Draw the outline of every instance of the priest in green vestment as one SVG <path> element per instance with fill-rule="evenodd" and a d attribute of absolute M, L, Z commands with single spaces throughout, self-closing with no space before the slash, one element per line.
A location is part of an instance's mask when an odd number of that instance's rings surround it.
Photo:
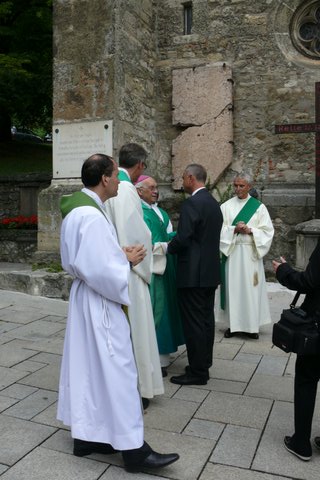
<path fill-rule="evenodd" d="M 167 243 L 172 239 L 175 234 L 172 230 L 172 226 L 168 214 L 162 209 L 157 206 L 158 192 L 157 182 L 152 177 L 144 176 L 140 176 L 136 185 L 137 191 L 141 199 L 144 219 L 152 234 L 153 254 L 153 263 L 154 267 L 150 287 L 149 285 L 153 311 L 158 345 L 162 370 L 164 377 L 167 373 L 166 369 L 169 365 L 170 361 L 170 353 L 176 352 L 179 345 L 183 345 L 185 343 L 183 334 L 180 311 L 177 301 L 176 288 L 176 259 L 175 255 L 166 255 L 166 251 Z"/>

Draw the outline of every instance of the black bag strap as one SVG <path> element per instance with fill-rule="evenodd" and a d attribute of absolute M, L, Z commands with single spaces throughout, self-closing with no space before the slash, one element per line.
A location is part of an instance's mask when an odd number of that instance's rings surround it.
<path fill-rule="evenodd" d="M 297 302 L 300 295 L 300 293 L 298 290 L 295 295 L 293 300 L 290 305 L 290 308 L 294 308 L 296 304 L 296 302 Z"/>

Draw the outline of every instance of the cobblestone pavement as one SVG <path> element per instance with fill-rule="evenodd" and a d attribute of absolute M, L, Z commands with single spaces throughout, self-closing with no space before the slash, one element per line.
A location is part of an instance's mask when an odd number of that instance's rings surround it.
<path fill-rule="evenodd" d="M 180 387 L 169 382 L 170 375 L 182 373 L 187 362 L 185 350 L 181 349 L 172 359 L 169 375 L 165 380 L 165 394 L 152 400 L 145 416 L 145 438 L 158 452 L 179 452 L 180 460 L 171 466 L 153 473 L 135 474 L 134 480 L 158 479 L 163 478 L 183 480 L 267 480 L 294 479 L 318 480 L 320 472 L 320 453 L 315 451 L 311 462 L 305 463 L 289 454 L 282 445 L 284 435 L 292 433 L 293 419 L 293 389 L 294 355 L 285 354 L 271 345 L 271 326 L 262 327 L 259 341 L 241 337 L 223 338 L 224 324 L 217 323 L 213 364 L 208 385 L 196 387 Z M 124 471 L 120 455 L 107 456 L 99 455 L 77 458 L 72 455 L 72 441 L 68 429 L 56 420 L 57 389 L 68 302 L 4 290 L 0 290 L 0 478 L 6 480 L 126 480 L 133 476 Z M 277 284 L 269 283 L 268 288 L 273 320 L 278 321 L 280 311 L 289 304 L 292 294 Z M 316 434 L 320 434 L 320 410 L 317 404 L 314 422 Z"/>

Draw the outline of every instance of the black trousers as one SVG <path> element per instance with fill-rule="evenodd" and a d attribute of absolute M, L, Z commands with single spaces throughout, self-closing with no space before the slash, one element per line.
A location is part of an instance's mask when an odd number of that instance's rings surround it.
<path fill-rule="evenodd" d="M 317 387 L 320 376 L 320 354 L 318 355 L 297 355 L 295 370 L 294 393 L 294 418 L 295 432 L 292 439 L 293 444 L 299 452 L 305 453 L 307 455 L 311 454 L 311 446 L 310 441 L 313 417 L 317 391 Z"/>
<path fill-rule="evenodd" d="M 182 317 L 182 323 L 186 342 L 187 354 L 191 372 L 193 375 L 207 379 L 209 374 L 208 371 L 212 364 L 212 359 L 215 329 L 214 308 L 214 300 L 216 287 L 208 287 L 204 288 L 196 287 L 190 288 L 178 288 L 178 299 Z"/>

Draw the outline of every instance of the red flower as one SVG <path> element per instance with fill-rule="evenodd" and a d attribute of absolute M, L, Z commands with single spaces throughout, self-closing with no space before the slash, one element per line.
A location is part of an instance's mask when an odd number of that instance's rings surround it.
<path fill-rule="evenodd" d="M 14 217 L 2 218 L 0 221 L 0 228 L 8 228 L 13 229 L 11 228 L 20 229 L 33 229 L 37 228 L 38 221 L 38 217 L 36 215 L 32 215 L 28 217 L 21 215 Z"/>

